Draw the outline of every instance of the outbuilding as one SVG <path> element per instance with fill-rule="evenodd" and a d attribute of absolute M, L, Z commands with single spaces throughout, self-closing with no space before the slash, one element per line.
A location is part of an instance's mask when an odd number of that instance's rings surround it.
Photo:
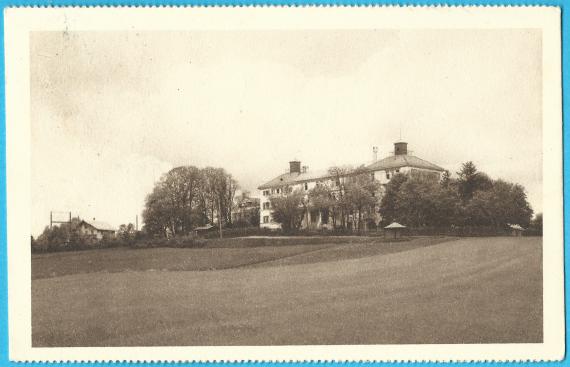
<path fill-rule="evenodd" d="M 397 239 L 395 238 L 401 238 L 402 236 L 402 232 L 407 227 L 396 222 L 394 222 L 389 225 L 385 227 L 384 226 L 385 233 L 384 231 L 385 237 Z"/>
<path fill-rule="evenodd" d="M 211 224 L 206 224 L 206 225 L 194 228 L 194 231 L 197 236 L 199 235 L 203 235 L 209 232 L 214 230 L 216 228 Z"/>
<path fill-rule="evenodd" d="M 508 224 L 508 226 L 511 232 L 511 236 L 520 237 L 522 236 L 525 229 L 518 224 Z"/>

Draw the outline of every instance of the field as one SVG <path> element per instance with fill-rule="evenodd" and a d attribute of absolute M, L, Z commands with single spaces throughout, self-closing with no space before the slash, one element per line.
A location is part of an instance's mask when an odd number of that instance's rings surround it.
<path fill-rule="evenodd" d="M 156 248 L 152 249 L 114 249 L 32 255 L 32 341 L 34 347 L 57 346 L 246 345 L 444 343 L 527 343 L 542 342 L 542 238 L 424 238 L 395 243 L 346 239 L 329 243 L 282 243 L 278 246 L 254 246 L 255 239 L 220 243 L 197 249 Z"/>

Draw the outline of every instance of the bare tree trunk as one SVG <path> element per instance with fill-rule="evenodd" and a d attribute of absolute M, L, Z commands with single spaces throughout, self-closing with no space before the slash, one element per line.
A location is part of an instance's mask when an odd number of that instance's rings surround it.
<path fill-rule="evenodd" d="M 222 224 L 221 213 L 221 204 L 219 200 L 218 203 L 218 213 L 219 237 L 222 238 L 223 238 Z"/>

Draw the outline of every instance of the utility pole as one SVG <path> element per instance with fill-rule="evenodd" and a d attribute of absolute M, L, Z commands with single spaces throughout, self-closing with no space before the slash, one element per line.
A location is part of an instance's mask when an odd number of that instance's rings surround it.
<path fill-rule="evenodd" d="M 50 210 L 50 230 L 53 226 L 53 224 L 67 224 L 71 225 L 72 220 L 72 216 L 71 211 L 67 212 L 56 211 L 57 216 L 56 217 L 57 220 L 54 220 L 53 216 L 54 212 Z M 64 213 L 68 213 L 68 220 L 60 220 L 63 219 L 62 213 L 63 214 Z"/>
<path fill-rule="evenodd" d="M 137 233 L 138 231 L 138 213 L 136 216 L 136 222 L 135 226 Z"/>

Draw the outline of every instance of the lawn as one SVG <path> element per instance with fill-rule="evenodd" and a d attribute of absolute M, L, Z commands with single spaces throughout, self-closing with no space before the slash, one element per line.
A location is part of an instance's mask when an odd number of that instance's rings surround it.
<path fill-rule="evenodd" d="M 187 249 L 101 250 L 33 256 L 32 309 L 33 346 L 264 345 L 309 344 L 470 343 L 542 342 L 542 239 L 497 237 L 453 239 L 421 238 L 399 243 L 368 242 L 250 247 Z"/>

